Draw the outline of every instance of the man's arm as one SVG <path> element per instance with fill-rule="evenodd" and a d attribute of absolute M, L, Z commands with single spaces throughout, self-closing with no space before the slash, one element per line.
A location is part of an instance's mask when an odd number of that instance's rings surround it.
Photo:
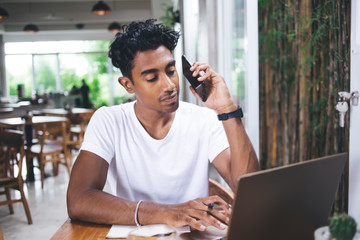
<path fill-rule="evenodd" d="M 130 202 L 107 193 L 103 191 L 107 176 L 108 164 L 105 160 L 93 153 L 86 151 L 81 151 L 73 167 L 68 188 L 67 197 L 68 214 L 71 219 L 76 219 L 98 223 L 112 224 L 135 225 L 134 219 L 137 202 Z M 187 225 L 199 230 L 206 230 L 205 225 L 212 225 L 221 229 L 225 229 L 223 223 L 228 224 L 229 220 L 230 210 L 228 204 L 220 198 L 215 196 L 204 198 L 200 198 L 180 204 L 172 205 L 158 204 L 151 202 L 142 202 L 139 207 L 138 214 L 138 222 L 143 225 L 150 224 L 164 223 L 174 227 L 179 227 Z M 207 207 L 212 202 L 217 203 L 220 207 L 224 209 L 223 213 Z"/>
<path fill-rule="evenodd" d="M 244 174 L 256 171 L 260 169 L 257 157 L 255 152 L 242 123 L 240 117 L 231 118 L 222 122 L 226 133 L 229 144 L 229 148 L 220 153 L 213 161 L 213 164 L 220 174 L 227 182 L 233 191 L 235 191 L 238 177 Z M 202 71 L 205 73 L 199 78 L 199 81 L 203 81 L 207 79 L 207 84 L 210 84 L 211 90 L 207 100 L 204 104 L 207 107 L 215 110 L 218 114 L 234 112 L 238 108 L 233 101 L 223 78 L 218 74 L 206 63 L 194 63 L 190 70 L 194 71 L 193 75 L 196 76 Z M 191 90 L 200 101 L 202 101 L 191 86 Z"/>
<path fill-rule="evenodd" d="M 103 191 L 107 176 L 108 164 L 105 160 L 93 153 L 86 151 L 80 151 L 72 169 L 67 194 L 67 204 L 69 217 L 73 219 L 77 219 L 91 222 L 112 224 L 119 223 L 130 224 L 134 223 L 134 219 L 132 213 L 135 209 L 136 203 L 127 202 L 110 194 Z"/>

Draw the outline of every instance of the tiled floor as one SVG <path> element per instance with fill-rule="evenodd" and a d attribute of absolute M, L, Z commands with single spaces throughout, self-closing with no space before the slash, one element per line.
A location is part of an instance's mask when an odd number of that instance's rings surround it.
<path fill-rule="evenodd" d="M 44 189 L 41 189 L 41 185 L 39 171 L 35 170 L 35 174 L 36 181 L 31 183 L 24 183 L 24 189 L 29 205 L 33 221 L 32 225 L 28 224 L 24 209 L 22 203 L 17 203 L 13 205 L 15 214 L 11 215 L 7 206 L 0 206 L 0 223 L 4 236 L 4 240 L 21 239 L 50 239 L 52 236 L 67 218 L 66 199 L 66 193 L 69 177 L 67 172 L 64 166 L 60 166 L 60 174 L 56 177 L 51 176 L 45 179 Z M 50 173 L 52 172 L 52 164 L 47 164 L 50 166 L 45 170 Z M 13 191 L 13 194 L 18 194 L 18 191 Z M 4 199 L 5 195 L 1 195 L 0 198 Z"/>

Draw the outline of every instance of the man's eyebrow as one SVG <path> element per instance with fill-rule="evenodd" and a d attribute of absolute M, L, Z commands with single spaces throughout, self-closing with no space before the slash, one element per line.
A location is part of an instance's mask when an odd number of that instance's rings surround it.
<path fill-rule="evenodd" d="M 159 70 L 154 68 L 153 69 L 149 69 L 142 71 L 140 75 L 145 75 L 151 73 L 157 72 Z"/>
<path fill-rule="evenodd" d="M 174 60 L 173 60 L 167 64 L 166 68 L 168 68 L 174 66 L 175 66 L 176 61 Z"/>
<path fill-rule="evenodd" d="M 140 75 L 145 75 L 151 73 L 157 72 L 159 70 L 155 68 L 151 68 L 153 69 L 149 69 L 142 71 Z M 170 67 L 175 66 L 176 61 L 174 60 L 170 61 L 166 66 L 166 69 Z"/>

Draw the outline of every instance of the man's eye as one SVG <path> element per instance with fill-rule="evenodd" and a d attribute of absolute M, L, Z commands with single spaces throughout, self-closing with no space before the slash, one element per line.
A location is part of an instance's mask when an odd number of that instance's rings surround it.
<path fill-rule="evenodd" d="M 157 80 L 157 76 L 148 80 L 146 81 L 149 82 L 153 82 Z"/>
<path fill-rule="evenodd" d="M 175 74 L 176 70 L 171 70 L 173 71 L 168 71 L 168 75 L 170 75 L 170 76 Z"/>

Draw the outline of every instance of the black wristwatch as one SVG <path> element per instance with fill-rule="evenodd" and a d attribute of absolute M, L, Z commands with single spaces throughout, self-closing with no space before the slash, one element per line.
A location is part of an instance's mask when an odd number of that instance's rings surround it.
<path fill-rule="evenodd" d="M 238 117 L 242 118 L 243 116 L 242 108 L 239 106 L 238 105 L 238 109 L 234 111 L 229 113 L 225 113 L 217 115 L 219 120 L 223 121 L 228 119 Z"/>

